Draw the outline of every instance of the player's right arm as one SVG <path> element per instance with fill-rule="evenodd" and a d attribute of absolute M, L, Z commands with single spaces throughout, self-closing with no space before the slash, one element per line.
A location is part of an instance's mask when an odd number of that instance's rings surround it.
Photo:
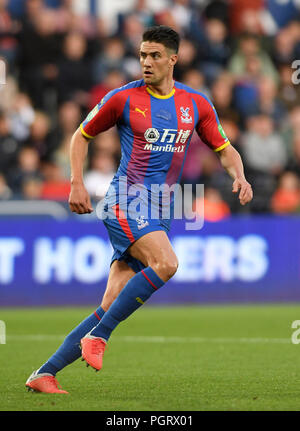
<path fill-rule="evenodd" d="M 93 210 L 89 196 L 83 181 L 83 169 L 88 150 L 88 142 L 98 134 L 114 126 L 120 118 L 122 114 L 125 102 L 126 101 L 119 88 L 110 92 L 104 97 L 98 105 L 96 105 L 74 134 L 71 140 L 70 153 L 71 175 L 71 189 L 69 199 L 69 206 L 72 212 L 80 214 L 91 213 Z"/>
<path fill-rule="evenodd" d="M 70 150 L 71 178 L 71 189 L 69 199 L 69 206 L 71 211 L 80 214 L 91 213 L 93 210 L 90 199 L 89 195 L 84 185 L 83 178 L 83 168 L 87 154 L 88 148 L 88 142 L 81 132 L 79 127 L 72 137 L 71 141 Z"/>

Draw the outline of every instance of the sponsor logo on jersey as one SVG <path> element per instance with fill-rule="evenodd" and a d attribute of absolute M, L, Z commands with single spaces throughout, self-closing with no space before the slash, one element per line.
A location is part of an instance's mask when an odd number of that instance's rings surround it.
<path fill-rule="evenodd" d="M 152 143 L 154 143 L 158 141 L 160 137 L 159 131 L 155 128 L 148 128 L 144 134 L 144 136 L 147 142 Z"/>
<path fill-rule="evenodd" d="M 192 123 L 192 118 L 189 113 L 190 109 L 189 107 L 183 108 L 185 107 L 180 107 L 181 115 L 182 113 L 181 117 L 181 121 L 184 123 Z"/>
<path fill-rule="evenodd" d="M 144 303 L 144 302 L 140 297 L 136 297 L 136 301 L 143 305 Z"/>
<path fill-rule="evenodd" d="M 161 110 L 156 113 L 156 115 L 155 113 L 156 117 L 161 118 L 167 121 L 171 121 L 172 117 L 171 113 L 166 110 L 162 109 L 159 109 Z"/>
<path fill-rule="evenodd" d="M 219 124 L 218 129 L 221 135 L 224 139 L 228 140 L 228 139 L 223 128 L 221 124 Z"/>
<path fill-rule="evenodd" d="M 166 146 L 160 145 L 154 145 L 149 143 L 144 146 L 144 150 L 154 151 L 171 152 L 183 152 L 185 147 L 185 145 L 181 145 L 177 147 L 172 146 L 171 144 L 167 144 Z"/>
<path fill-rule="evenodd" d="M 88 122 L 97 115 L 98 111 L 99 111 L 99 107 L 97 104 L 93 109 L 88 115 L 86 119 L 87 123 Z"/>
<path fill-rule="evenodd" d="M 143 115 L 144 117 L 145 119 L 146 117 L 146 111 L 148 110 L 147 108 L 143 110 L 137 107 L 136 106 L 135 111 Z"/>
<path fill-rule="evenodd" d="M 183 152 L 185 147 L 186 142 L 190 136 L 192 132 L 192 130 L 163 129 L 163 132 L 160 134 L 157 129 L 150 128 L 152 129 L 148 129 L 145 133 L 145 138 L 148 143 L 144 146 L 144 150 L 156 151 L 173 152 Z M 159 140 L 160 139 L 159 145 L 152 145 Z M 172 144 L 184 144 L 175 146 Z M 165 144 L 167 145 L 160 145 Z"/>

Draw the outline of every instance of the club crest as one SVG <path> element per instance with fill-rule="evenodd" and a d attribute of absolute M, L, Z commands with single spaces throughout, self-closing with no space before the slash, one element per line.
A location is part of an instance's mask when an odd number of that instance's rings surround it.
<path fill-rule="evenodd" d="M 189 113 L 190 109 L 191 108 L 187 107 L 186 108 L 180 107 L 181 115 L 182 113 L 181 117 L 181 121 L 184 123 L 192 123 L 192 118 L 190 114 Z"/>
<path fill-rule="evenodd" d="M 142 215 L 136 218 L 137 226 L 137 227 L 139 230 L 149 225 L 148 221 L 144 220 L 144 216 Z"/>

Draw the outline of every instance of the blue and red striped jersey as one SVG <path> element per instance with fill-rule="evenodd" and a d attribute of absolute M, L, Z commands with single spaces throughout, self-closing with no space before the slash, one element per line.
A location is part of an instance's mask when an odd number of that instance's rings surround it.
<path fill-rule="evenodd" d="M 163 96 L 153 93 L 146 85 L 143 80 L 137 80 L 110 92 L 94 108 L 80 126 L 82 134 L 91 140 L 98 134 L 116 125 L 120 136 L 121 154 L 121 161 L 112 183 L 115 187 L 120 177 L 126 176 L 128 185 L 137 184 L 143 184 L 150 192 L 151 184 L 165 184 L 172 185 L 180 181 L 184 163 L 194 129 L 196 130 L 202 141 L 214 151 L 218 151 L 229 145 L 229 141 L 225 135 L 213 105 L 205 95 L 179 82 L 175 82 L 172 92 L 168 95 Z"/>
<path fill-rule="evenodd" d="M 127 176 L 129 184 L 141 183 L 145 185 L 168 183 L 173 184 L 179 181 L 186 155 L 194 128 L 203 142 L 213 150 L 218 151 L 226 147 L 229 142 L 223 131 L 214 107 L 205 95 L 183 84 L 176 82 L 172 91 L 169 95 L 161 96 L 154 93 L 146 86 L 143 80 L 138 80 L 110 92 L 94 108 L 80 126 L 83 136 L 92 139 L 98 134 L 116 125 L 119 132 L 122 156 L 119 168 L 116 174 L 116 178 L 122 175 Z"/>

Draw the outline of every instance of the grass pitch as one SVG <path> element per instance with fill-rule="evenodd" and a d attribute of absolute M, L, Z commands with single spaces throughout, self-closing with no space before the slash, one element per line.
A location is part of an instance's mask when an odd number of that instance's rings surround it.
<path fill-rule="evenodd" d="M 0 344 L 0 410 L 17 411 L 56 410 L 69 411 L 127 411 L 183 411 L 218 411 L 300 410 L 300 345 L 291 343 L 292 321 L 300 319 L 300 305 L 294 305 L 156 307 L 144 306 L 114 331 L 105 354 L 103 368 L 98 374 L 79 360 L 62 370 L 57 376 L 62 388 L 69 391 L 70 395 L 55 395 L 28 393 L 25 389 L 25 381 L 33 370 L 38 368 L 58 347 L 66 334 L 94 309 L 86 308 L 0 309 L 0 319 L 5 322 L 7 331 L 6 344 Z"/>

